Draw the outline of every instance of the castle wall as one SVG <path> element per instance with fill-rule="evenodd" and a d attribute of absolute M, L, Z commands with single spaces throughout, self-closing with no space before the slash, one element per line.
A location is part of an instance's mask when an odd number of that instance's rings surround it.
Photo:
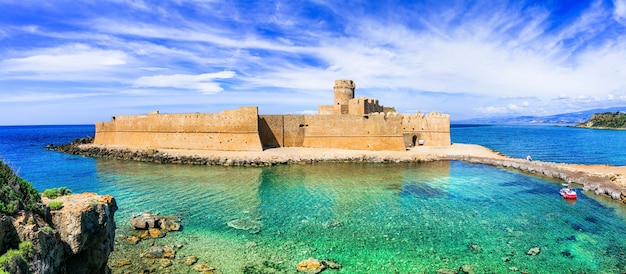
<path fill-rule="evenodd" d="M 377 99 L 367 98 L 358 98 L 350 100 L 348 105 L 349 109 L 348 113 L 352 115 L 365 115 L 370 113 L 374 113 L 383 112 L 383 107 L 379 104 Z"/>
<path fill-rule="evenodd" d="M 305 123 L 303 115 L 259 115 L 259 133 L 263 147 L 264 148 L 289 147 L 303 147 Z"/>
<path fill-rule="evenodd" d="M 284 115 L 284 136 L 283 143 L 285 147 L 302 147 L 304 142 L 305 137 L 305 133 L 306 125 L 305 118 L 310 116 L 298 115 Z"/>
<path fill-rule="evenodd" d="M 447 146 L 451 144 L 450 133 L 450 116 L 446 114 L 432 113 L 425 115 L 421 113 L 409 115 L 403 115 L 402 125 L 403 129 L 405 143 L 407 147 L 410 147 L 419 145 L 419 140 L 423 140 L 425 146 Z"/>
<path fill-rule="evenodd" d="M 333 148 L 367 150 L 393 150 L 402 151 L 406 150 L 402 128 L 402 116 L 394 113 L 387 115 L 380 113 L 371 113 L 370 115 L 364 116 L 355 115 L 311 116 L 305 116 L 305 133 L 303 147 L 326 148 Z"/>
<path fill-rule="evenodd" d="M 96 131 L 95 144 L 112 145 L 120 145 L 132 147 L 183 149 L 194 149 L 240 151 L 261 151 L 262 147 L 259 135 L 258 107 L 242 107 L 235 110 L 226 110 L 216 114 L 163 114 L 153 113 L 146 115 L 138 115 L 113 117 L 112 122 L 96 122 Z"/>

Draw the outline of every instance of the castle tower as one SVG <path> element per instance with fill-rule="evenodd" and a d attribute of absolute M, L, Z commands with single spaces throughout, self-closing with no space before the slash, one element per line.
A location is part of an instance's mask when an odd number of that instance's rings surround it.
<path fill-rule="evenodd" d="M 335 80 L 334 91 L 334 105 L 341 105 L 341 106 L 349 104 L 349 100 L 354 99 L 355 83 L 351 80 Z"/>

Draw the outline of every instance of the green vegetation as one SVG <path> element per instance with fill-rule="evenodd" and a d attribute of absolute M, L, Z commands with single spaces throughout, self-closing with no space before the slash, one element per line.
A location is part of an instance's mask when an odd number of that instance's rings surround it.
<path fill-rule="evenodd" d="M 63 208 L 63 202 L 61 201 L 53 201 L 49 203 L 49 206 L 50 210 L 61 210 L 59 209 Z"/>
<path fill-rule="evenodd" d="M 49 189 L 44 190 L 43 195 L 48 198 L 50 199 L 54 199 L 59 197 L 62 196 L 69 195 L 73 192 L 66 187 L 61 187 L 57 188 Z"/>
<path fill-rule="evenodd" d="M 14 260 L 14 257 L 18 256 L 18 262 L 22 264 L 26 265 L 28 260 L 30 260 L 33 254 L 33 246 L 32 242 L 28 241 L 23 241 L 25 242 L 20 243 L 17 250 L 13 249 L 9 249 L 4 255 L 0 256 L 0 274 L 7 273 L 6 271 L 7 265 L 10 261 Z"/>
<path fill-rule="evenodd" d="M 53 231 L 52 227 L 48 226 L 43 226 L 45 227 L 42 227 L 38 230 L 46 232 L 51 232 Z"/>
<path fill-rule="evenodd" d="M 6 163 L 0 161 L 0 213 L 11 215 L 15 214 L 19 210 L 26 210 L 39 213 L 42 211 L 37 204 L 42 201 L 37 190 L 29 183 L 16 175 Z"/>
<path fill-rule="evenodd" d="M 616 113 L 608 112 L 603 113 L 599 113 L 595 114 L 588 120 L 576 126 L 576 127 L 593 128 L 599 128 L 622 129 L 626 129 L 626 112 L 614 112 Z"/>

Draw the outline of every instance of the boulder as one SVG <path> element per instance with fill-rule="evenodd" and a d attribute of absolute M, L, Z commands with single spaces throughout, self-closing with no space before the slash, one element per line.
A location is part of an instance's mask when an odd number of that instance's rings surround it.
<path fill-rule="evenodd" d="M 130 222 L 133 227 L 138 230 L 147 230 L 155 228 L 163 230 L 166 232 L 169 231 L 178 231 L 181 227 L 179 223 L 179 218 L 175 216 L 161 216 L 149 212 L 145 212 L 137 216 L 133 216 Z"/>

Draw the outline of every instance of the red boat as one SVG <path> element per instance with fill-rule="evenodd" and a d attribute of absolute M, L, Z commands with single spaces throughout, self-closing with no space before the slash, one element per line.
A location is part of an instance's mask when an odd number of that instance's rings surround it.
<path fill-rule="evenodd" d="M 577 197 L 576 191 L 569 186 L 566 188 L 562 188 L 560 191 L 560 195 L 564 197 L 566 199 L 576 199 Z"/>

